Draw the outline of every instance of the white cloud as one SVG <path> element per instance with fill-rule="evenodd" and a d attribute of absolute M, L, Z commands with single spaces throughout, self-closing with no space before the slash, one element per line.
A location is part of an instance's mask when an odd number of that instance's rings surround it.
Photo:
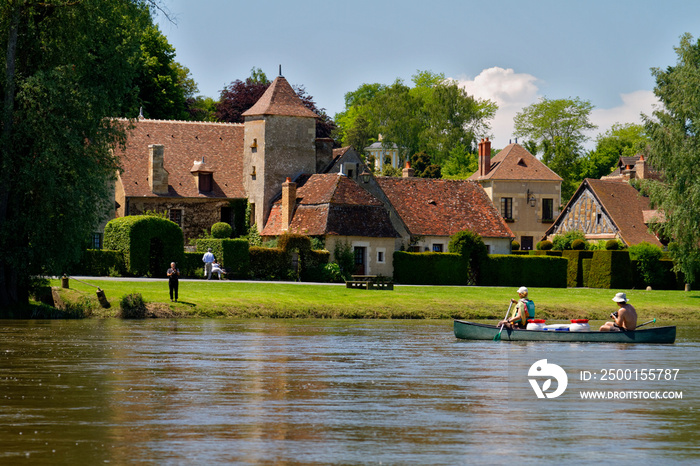
<path fill-rule="evenodd" d="M 521 73 L 515 73 L 513 69 L 506 69 L 498 67 L 493 67 L 484 70 L 472 80 L 466 78 L 454 80 L 470 94 L 480 99 L 488 99 L 494 101 L 498 106 L 498 110 L 491 124 L 494 147 L 501 148 L 507 145 L 513 134 L 513 117 L 525 107 L 535 102 L 539 99 L 537 82 L 538 78 L 529 74 Z"/>
<path fill-rule="evenodd" d="M 599 127 L 591 133 L 591 141 L 587 144 L 587 148 L 592 148 L 594 145 L 593 141 L 596 135 L 603 133 L 609 129 L 616 123 L 632 123 L 641 124 L 641 114 L 643 113 L 650 116 L 655 106 L 660 105 L 660 102 L 651 90 L 640 90 L 633 92 L 619 95 L 623 104 L 616 107 L 606 109 L 602 108 L 594 108 L 591 113 L 591 121 Z"/>

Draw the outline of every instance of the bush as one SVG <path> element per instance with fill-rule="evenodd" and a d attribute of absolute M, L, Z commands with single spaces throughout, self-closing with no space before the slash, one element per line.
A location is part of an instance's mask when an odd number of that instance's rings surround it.
<path fill-rule="evenodd" d="M 329 264 L 330 256 L 330 252 L 325 250 L 309 250 L 301 255 L 301 268 L 300 277 L 302 281 L 322 282 L 326 282 L 330 281 L 325 269 Z"/>
<path fill-rule="evenodd" d="M 395 251 L 393 255 L 394 279 L 397 283 L 419 285 L 467 285 L 467 275 L 465 270 L 467 266 L 461 255 L 453 253 L 438 253 L 432 252 L 414 253 Z"/>
<path fill-rule="evenodd" d="M 605 249 L 608 250 L 618 250 L 622 249 L 620 242 L 616 239 L 610 239 L 612 240 L 608 240 L 605 244 Z"/>
<path fill-rule="evenodd" d="M 554 256 L 530 255 L 511 255 L 490 255 L 485 265 L 482 280 L 479 284 L 485 286 L 507 286 L 556 287 L 565 288 L 567 284 L 566 278 L 567 266 L 567 261 L 562 258 Z"/>
<path fill-rule="evenodd" d="M 630 246 L 628 250 L 631 260 L 635 261 L 636 271 L 645 286 L 651 286 L 654 288 L 661 288 L 664 278 L 664 270 L 660 262 L 663 252 L 661 248 L 647 242 L 643 242 L 636 245 Z"/>
<path fill-rule="evenodd" d="M 586 240 L 576 239 L 572 241 L 571 245 L 571 249 L 574 250 L 586 250 Z"/>
<path fill-rule="evenodd" d="M 511 244 L 511 249 L 512 251 L 516 251 L 520 250 L 520 243 L 517 241 L 513 240 Z"/>
<path fill-rule="evenodd" d="M 340 283 L 344 282 L 344 278 L 339 265 L 335 262 L 331 262 L 324 266 L 323 275 L 323 281 L 326 282 L 336 283 Z"/>
<path fill-rule="evenodd" d="M 553 249 L 558 250 L 570 250 L 572 249 L 571 245 L 574 240 L 578 239 L 585 240 L 585 236 L 583 232 L 579 230 L 573 230 L 563 234 L 559 234 L 554 236 L 553 241 Z"/>
<path fill-rule="evenodd" d="M 223 222 L 219 222 L 212 225 L 211 230 L 211 234 L 213 238 L 218 239 L 223 239 L 230 238 L 233 232 L 233 228 L 227 223 Z"/>
<path fill-rule="evenodd" d="M 123 251 L 99 250 L 93 250 L 91 249 L 84 252 L 79 262 L 69 269 L 69 275 L 103 276 L 122 275 L 126 273 L 126 269 Z"/>
<path fill-rule="evenodd" d="M 347 241 L 343 242 L 337 241 L 334 248 L 334 253 L 335 263 L 338 264 L 344 279 L 349 280 L 354 271 L 355 263 L 354 253 L 352 246 Z"/>
<path fill-rule="evenodd" d="M 105 227 L 104 240 L 105 249 L 124 252 L 126 273 L 138 276 L 150 274 L 152 276 L 164 277 L 171 262 L 181 263 L 184 252 L 184 245 L 183 232 L 177 224 L 169 220 L 154 216 L 128 216 L 111 220 Z"/>
<path fill-rule="evenodd" d="M 451 253 L 459 254 L 463 260 L 467 262 L 463 270 L 466 275 L 465 279 L 465 284 L 475 284 L 479 281 L 479 277 L 483 265 L 488 259 L 487 249 L 480 235 L 468 230 L 464 230 L 456 233 L 451 237 L 448 246 L 448 251 Z"/>
<path fill-rule="evenodd" d="M 140 292 L 126 295 L 121 298 L 120 305 L 121 308 L 120 317 L 126 319 L 142 319 L 146 317 L 146 305 Z"/>
<path fill-rule="evenodd" d="M 292 273 L 289 255 L 285 253 L 282 249 L 274 248 L 250 247 L 249 252 L 250 274 L 252 278 L 263 280 L 283 280 L 289 278 Z"/>
<path fill-rule="evenodd" d="M 537 250 L 546 251 L 552 250 L 553 246 L 552 242 L 548 240 L 544 240 L 537 243 L 536 248 Z"/>
<path fill-rule="evenodd" d="M 196 248 L 199 254 L 199 266 L 203 268 L 202 256 L 210 247 L 215 257 L 226 270 L 231 278 L 248 278 L 250 266 L 249 244 L 246 239 L 198 239 Z"/>

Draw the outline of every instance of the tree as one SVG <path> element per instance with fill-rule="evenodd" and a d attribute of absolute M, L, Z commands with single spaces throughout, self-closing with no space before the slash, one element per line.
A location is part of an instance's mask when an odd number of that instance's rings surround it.
<path fill-rule="evenodd" d="M 588 178 L 599 179 L 603 176 L 609 175 L 614 169 L 620 157 L 633 157 L 644 150 L 649 141 L 642 125 L 629 123 L 625 124 L 616 123 L 608 130 L 596 138 L 596 147 L 582 158 L 580 165 L 580 171 L 577 177 L 579 181 Z"/>
<path fill-rule="evenodd" d="M 0 255 L 0 308 L 6 309 L 26 302 L 32 276 L 61 274 L 66 266 L 80 257 L 91 233 L 109 210 L 109 183 L 118 167 L 118 161 L 111 150 L 117 142 L 123 142 L 125 134 L 122 124 L 110 118 L 134 107 L 136 92 L 134 84 L 140 52 L 141 33 L 150 23 L 145 4 L 137 0 L 29 1 L 11 0 L 0 5 L 0 45 L 3 74 L 0 85 L 3 102 L 0 138 L 0 242 L 4 251 Z"/>
<path fill-rule="evenodd" d="M 669 250 L 689 284 L 700 275 L 700 178 L 697 171 L 700 166 L 700 41 L 694 41 L 690 34 L 684 34 L 675 50 L 678 56 L 676 65 L 665 69 L 653 68 L 652 73 L 656 81 L 654 92 L 662 103 L 662 107 L 654 111 L 652 117 L 644 116 L 645 127 L 650 139 L 649 163 L 662 174 L 663 182 L 648 181 L 644 185 L 652 204 L 664 212 L 665 222 L 655 224 L 654 229 L 665 237 L 673 239 L 675 246 Z"/>
<path fill-rule="evenodd" d="M 525 108 L 514 117 L 515 135 L 519 137 L 525 137 L 537 143 L 539 150 L 542 154 L 542 161 L 551 169 L 563 178 L 562 189 L 562 199 L 568 199 L 574 192 L 578 184 L 576 177 L 578 170 L 578 165 L 583 151 L 582 145 L 588 138 L 583 132 L 597 128 L 589 119 L 593 106 L 589 101 L 583 101 L 578 98 L 572 99 L 559 99 L 553 100 L 543 97 L 540 101 Z"/>
<path fill-rule="evenodd" d="M 452 179 L 467 179 L 478 170 L 478 159 L 477 155 L 470 151 L 465 146 L 458 144 L 450 150 L 449 157 L 442 165 L 442 174 L 443 178 Z"/>
<path fill-rule="evenodd" d="M 244 81 L 238 80 L 234 81 L 221 91 L 219 100 L 216 104 L 216 120 L 234 123 L 243 123 L 245 118 L 241 115 L 257 102 L 271 84 L 264 72 L 255 66 L 251 71 L 251 76 Z M 305 106 L 318 115 L 316 127 L 316 137 L 330 137 L 335 129 L 335 123 L 325 112 L 323 108 L 318 109 L 312 97 L 308 94 L 303 86 L 293 85 L 295 92 Z"/>
<path fill-rule="evenodd" d="M 139 74 L 136 81 L 139 89 L 139 103 L 143 110 L 144 117 L 158 119 L 173 119 L 186 120 L 189 115 L 186 104 L 188 98 L 193 98 L 198 91 L 196 82 L 191 78 L 189 69 L 175 61 L 175 49 L 161 32 L 157 25 L 150 25 L 144 30 L 141 40 L 141 57 L 139 63 Z"/>

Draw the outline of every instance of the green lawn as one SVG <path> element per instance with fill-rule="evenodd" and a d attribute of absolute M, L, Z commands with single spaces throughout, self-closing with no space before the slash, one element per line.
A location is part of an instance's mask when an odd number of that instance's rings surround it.
<path fill-rule="evenodd" d="M 180 302 L 170 304 L 167 281 L 116 281 L 90 278 L 89 282 L 102 288 L 112 305 L 111 309 L 98 311 L 97 315 L 108 316 L 116 314 L 121 296 L 130 293 L 141 293 L 145 301 L 164 315 L 203 317 L 242 317 L 355 318 L 418 318 L 441 319 L 456 318 L 479 319 L 502 319 L 511 298 L 518 298 L 514 288 L 484 287 L 397 286 L 393 291 L 347 289 L 342 285 L 314 285 L 283 283 L 248 283 L 232 281 L 181 281 L 180 286 Z M 554 319 L 587 318 L 594 320 L 605 319 L 616 308 L 611 299 L 617 291 L 625 291 L 643 320 L 654 318 L 661 320 L 700 319 L 700 292 L 584 289 L 532 288 L 529 297 L 536 303 L 538 316 Z M 94 298 L 96 289 L 72 279 L 70 288 Z M 60 286 L 60 280 L 53 280 L 51 286 Z"/>

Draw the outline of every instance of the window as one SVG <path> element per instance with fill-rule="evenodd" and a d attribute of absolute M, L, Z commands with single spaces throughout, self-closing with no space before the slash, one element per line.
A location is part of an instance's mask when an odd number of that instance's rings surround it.
<path fill-rule="evenodd" d="M 521 239 L 521 250 L 532 250 L 533 248 L 533 237 L 531 236 L 522 236 Z"/>
<path fill-rule="evenodd" d="M 91 249 L 102 249 L 102 244 L 103 234 L 101 233 L 93 233 L 91 243 Z"/>
<path fill-rule="evenodd" d="M 435 252 L 443 252 L 443 244 L 437 243 L 432 245 L 432 251 Z"/>
<path fill-rule="evenodd" d="M 183 214 L 182 209 L 170 209 L 168 214 L 169 220 L 173 221 L 175 223 L 181 228 L 182 228 L 182 220 Z"/>
<path fill-rule="evenodd" d="M 503 218 L 508 220 L 512 220 L 513 218 L 513 214 L 512 209 L 513 199 L 511 198 L 501 198 L 501 213 Z"/>
<path fill-rule="evenodd" d="M 385 251 L 383 250 L 378 250 L 377 253 L 377 263 L 384 263 L 385 261 Z"/>
<path fill-rule="evenodd" d="M 554 220 L 553 217 L 553 199 L 542 199 L 542 220 L 545 221 L 550 221 Z"/>
<path fill-rule="evenodd" d="M 199 191 L 207 193 L 212 191 L 213 187 L 213 177 L 212 173 L 199 173 Z"/>

